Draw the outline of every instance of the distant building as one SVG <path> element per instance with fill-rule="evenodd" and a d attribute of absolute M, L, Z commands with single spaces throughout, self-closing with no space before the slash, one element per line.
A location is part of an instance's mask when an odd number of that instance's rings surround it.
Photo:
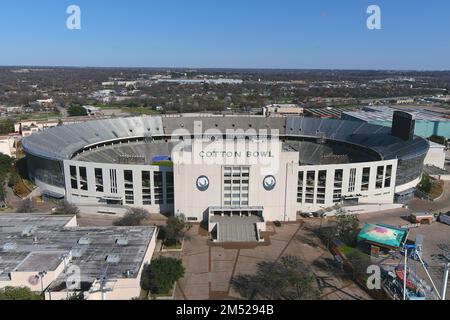
<path fill-rule="evenodd" d="M 156 245 L 157 227 L 90 227 L 82 228 L 77 226 L 76 216 L 62 216 L 15 214 L 1 214 L 0 220 L 0 288 L 10 287 L 26 287 L 37 293 L 44 292 L 45 300 L 61 300 L 69 298 L 74 294 L 82 294 L 85 300 L 129 300 L 140 296 L 140 280 L 144 265 L 150 263 Z"/>
<path fill-rule="evenodd" d="M 422 136 L 420 137 L 428 138 L 434 135 L 442 136 L 448 139 L 450 138 L 450 116 L 436 112 L 420 109 L 397 109 L 393 107 L 381 106 L 368 106 L 356 111 L 346 111 L 342 113 L 341 120 L 349 120 L 365 122 L 372 124 L 380 125 L 390 127 L 392 124 L 393 113 L 398 110 L 405 111 L 413 115 L 415 120 L 415 135 Z"/>
<path fill-rule="evenodd" d="M 279 115 L 302 115 L 304 112 L 304 108 L 297 104 L 272 104 L 264 107 L 263 106 L 262 112 L 264 116 Z"/>
<path fill-rule="evenodd" d="M 99 116 L 95 115 L 91 116 L 88 116 L 81 117 L 71 117 L 59 119 L 39 120 L 27 120 L 16 122 L 14 125 L 15 134 L 19 134 L 23 137 L 27 137 L 31 135 L 59 125 L 66 125 L 80 123 L 90 120 L 97 119 L 108 119 L 108 116 Z"/>
<path fill-rule="evenodd" d="M 16 156 L 17 144 L 21 137 L 20 135 L 16 134 L 11 134 L 4 136 L 0 136 L 0 153 L 4 154 L 10 157 L 14 157 Z"/>
<path fill-rule="evenodd" d="M 83 107 L 86 111 L 88 115 L 89 116 L 93 116 L 100 115 L 101 113 L 101 108 L 88 105 L 87 106 L 83 106 Z"/>

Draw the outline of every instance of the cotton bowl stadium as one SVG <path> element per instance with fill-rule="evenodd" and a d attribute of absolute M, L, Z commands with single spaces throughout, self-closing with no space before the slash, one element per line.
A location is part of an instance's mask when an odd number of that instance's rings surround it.
<path fill-rule="evenodd" d="M 395 112 L 392 128 L 354 121 L 299 117 L 289 117 L 186 115 L 116 118 L 55 127 L 23 139 L 23 147 L 27 155 L 29 175 L 45 198 L 64 199 L 80 206 L 94 206 L 110 208 L 139 207 L 154 213 L 169 215 L 183 215 L 189 222 L 208 222 L 209 230 L 216 241 L 245 241 L 260 240 L 259 235 L 267 221 L 295 221 L 298 214 L 342 206 L 395 204 L 412 196 L 421 178 L 424 161 L 429 148 L 429 141 L 414 135 L 414 119 L 407 113 Z"/>

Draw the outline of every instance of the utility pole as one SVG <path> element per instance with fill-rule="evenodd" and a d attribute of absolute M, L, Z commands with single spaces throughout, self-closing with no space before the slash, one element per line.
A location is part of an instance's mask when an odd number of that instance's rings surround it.
<path fill-rule="evenodd" d="M 47 273 L 46 271 L 42 271 L 38 273 L 38 277 L 40 278 L 41 285 L 41 289 L 43 296 L 44 294 L 44 290 L 43 279 L 46 275 Z"/>

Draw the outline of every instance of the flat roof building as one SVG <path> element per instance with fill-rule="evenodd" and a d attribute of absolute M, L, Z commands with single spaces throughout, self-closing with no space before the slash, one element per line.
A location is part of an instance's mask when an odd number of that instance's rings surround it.
<path fill-rule="evenodd" d="M 150 262 L 155 248 L 157 227 L 91 227 L 83 228 L 77 227 L 76 216 L 35 215 L 25 214 L 1 214 L 0 219 L 0 288 L 9 287 L 27 287 L 36 292 L 44 291 L 46 300 L 57 300 L 66 299 L 76 293 L 82 293 L 86 300 L 128 300 L 140 296 L 140 278 L 144 265 Z"/>
<path fill-rule="evenodd" d="M 342 113 L 341 118 L 343 120 L 347 120 L 367 122 L 367 123 L 391 127 L 394 112 L 400 110 L 412 114 L 415 120 L 415 135 L 422 136 L 420 137 L 428 138 L 434 135 L 442 136 L 448 139 L 450 138 L 450 117 L 447 115 L 427 110 L 419 109 L 415 109 L 397 108 L 385 106 L 368 106 L 356 111 L 346 111 Z"/>

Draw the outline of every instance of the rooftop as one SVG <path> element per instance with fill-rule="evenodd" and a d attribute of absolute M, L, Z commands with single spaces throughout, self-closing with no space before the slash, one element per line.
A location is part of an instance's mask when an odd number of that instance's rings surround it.
<path fill-rule="evenodd" d="M 403 108 L 399 109 L 386 106 L 377 106 L 375 107 L 369 106 L 357 111 L 347 111 L 343 112 L 343 113 L 367 122 L 376 121 L 383 121 L 392 122 L 393 112 L 399 110 L 404 111 L 410 113 L 414 115 L 416 121 L 443 122 L 450 122 L 450 119 L 445 117 L 445 115 L 435 112 L 427 110 L 417 109 L 411 109 Z"/>
<path fill-rule="evenodd" d="M 73 217 L 61 216 L 16 214 L 0 214 L 0 280 L 8 280 L 11 272 L 25 271 L 29 272 L 54 271 L 63 261 L 64 257 L 70 257 L 67 267 L 75 266 L 80 268 L 81 282 L 86 283 L 92 283 L 106 272 L 108 277 L 114 279 L 133 277 L 137 276 L 151 240 L 156 232 L 156 227 L 95 227 L 83 228 L 66 226 Z M 51 283 L 53 288 L 65 287 L 66 275 L 63 271 L 55 282 Z"/>

